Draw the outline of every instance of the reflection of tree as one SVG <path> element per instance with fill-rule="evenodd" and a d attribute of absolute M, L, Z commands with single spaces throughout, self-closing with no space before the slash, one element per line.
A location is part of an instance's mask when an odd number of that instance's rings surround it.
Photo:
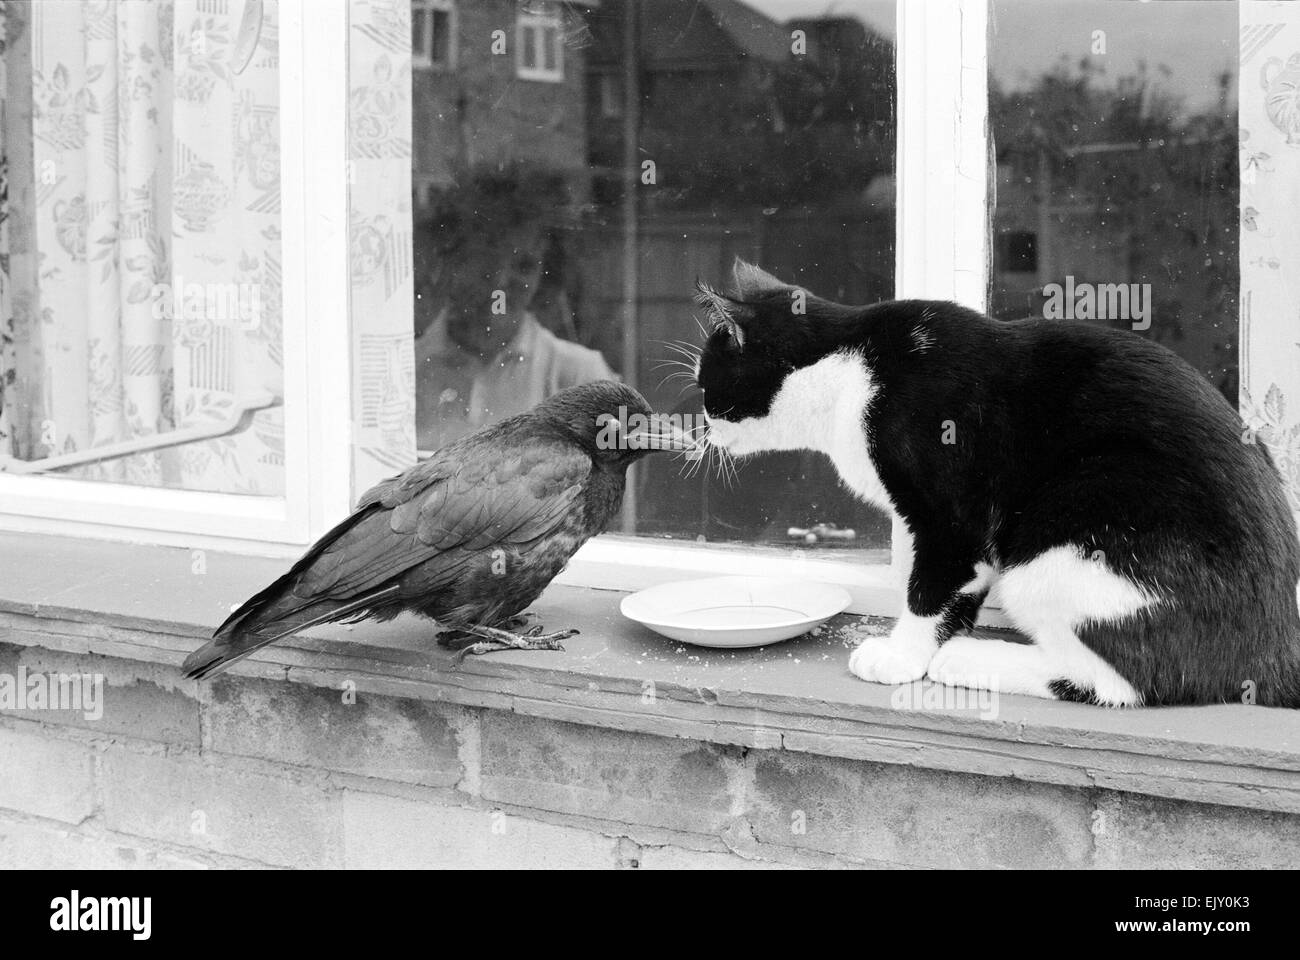
<path fill-rule="evenodd" d="M 848 21 L 833 33 L 826 32 L 816 55 L 799 56 L 779 65 L 768 65 L 761 74 L 748 67 L 744 77 L 725 77 L 706 84 L 691 76 L 658 75 L 648 96 L 652 105 L 644 114 L 640 145 L 665 173 L 653 200 L 664 207 L 690 208 L 721 203 L 779 205 L 833 200 L 861 194 L 874 177 L 894 171 L 894 80 L 892 43 L 869 32 L 857 21 Z"/>
<path fill-rule="evenodd" d="M 1101 70 L 1085 60 L 1074 70 L 1063 62 L 1027 90 L 1009 92 L 990 82 L 990 120 L 996 136 L 998 163 L 1009 167 L 1015 183 L 1032 183 L 1039 199 L 1067 218 L 1054 229 L 1070 232 L 1073 245 L 1091 248 L 1097 256 L 1079 255 L 1080 262 L 1052 260 L 1050 281 L 1071 273 L 1078 281 L 1150 283 L 1155 305 L 1149 336 L 1181 353 L 1235 402 L 1237 386 L 1236 357 L 1238 179 L 1237 118 L 1230 102 L 1232 76 L 1219 76 L 1219 105 L 1202 113 L 1188 114 L 1177 98 L 1159 92 L 1147 67 L 1104 87 Z M 1125 276 L 1097 276 L 1099 263 L 1114 263 L 1116 250 L 1122 250 Z M 1052 240 L 1039 236 L 1039 257 L 1053 257 Z"/>

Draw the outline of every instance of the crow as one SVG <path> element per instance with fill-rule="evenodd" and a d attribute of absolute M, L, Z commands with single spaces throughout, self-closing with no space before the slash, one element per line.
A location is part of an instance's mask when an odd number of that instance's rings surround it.
<path fill-rule="evenodd" d="M 318 540 L 288 572 L 240 606 L 182 666 L 187 678 L 208 679 L 260 648 L 312 626 L 333 621 L 390 620 L 406 610 L 421 614 L 449 629 L 438 640 L 465 644 L 461 654 L 506 649 L 563 649 L 559 642 L 577 631 L 513 633 L 510 629 L 586 540 L 602 532 L 620 510 L 628 466 L 653 450 L 692 451 L 692 439 L 652 410 L 638 391 L 614 381 L 599 381 L 562 390 L 530 410 L 459 439 L 404 472 L 379 483 L 362 496 L 352 514 Z"/>

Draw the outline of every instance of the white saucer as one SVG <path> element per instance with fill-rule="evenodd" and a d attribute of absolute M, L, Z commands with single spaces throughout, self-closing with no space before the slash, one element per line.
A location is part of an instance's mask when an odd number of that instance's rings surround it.
<path fill-rule="evenodd" d="M 622 614 L 672 639 L 706 647 L 737 648 L 761 646 L 800 636 L 848 607 L 851 595 L 839 587 L 813 582 L 754 576 L 726 576 L 661 584 L 624 597 L 620 606 Z"/>

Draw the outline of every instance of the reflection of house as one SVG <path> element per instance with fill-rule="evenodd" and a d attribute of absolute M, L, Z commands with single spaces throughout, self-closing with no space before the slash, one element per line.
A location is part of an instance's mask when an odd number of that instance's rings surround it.
<path fill-rule="evenodd" d="M 640 15 L 629 25 L 626 4 L 606 4 L 588 14 L 592 44 L 588 54 L 588 149 L 598 221 L 585 229 L 583 262 L 591 272 L 589 315 L 596 318 L 631 316 L 637 331 L 636 350 L 625 350 L 620 324 L 591 324 L 591 343 L 623 361 L 623 371 L 658 409 L 682 411 L 700 401 L 664 379 L 665 342 L 698 340 L 690 279 L 699 276 L 724 284 L 736 255 L 760 262 L 780 276 L 850 302 L 864 302 L 890 295 L 893 271 L 893 204 L 876 206 L 868 189 L 875 177 L 893 172 L 893 45 L 857 21 L 834 18 L 779 25 L 738 0 L 639 0 Z M 703 475 L 692 485 L 667 482 L 679 467 L 667 460 L 642 467 L 637 520 L 644 531 L 697 530 L 711 538 L 784 540 L 789 525 L 827 521 L 879 534 L 879 517 L 843 492 L 829 467 L 812 455 L 790 454 L 744 466 L 746 497 L 719 497 Z M 635 154 L 625 156 L 628 105 L 636 107 Z M 630 311 L 622 296 L 628 284 L 639 294 Z M 626 213 L 636 208 L 636 231 L 626 230 Z M 654 182 L 643 179 L 645 160 L 654 162 Z"/>
<path fill-rule="evenodd" d="M 1129 274 L 1124 248 L 1129 239 L 1113 231 L 1097 232 L 1097 202 L 1053 187 L 1050 181 L 1050 166 L 1036 163 L 1027 168 L 1020 162 L 1003 162 L 998 165 L 997 203 L 993 256 L 993 314 L 1006 318 L 1042 315 L 1043 289 L 1047 284 L 1063 282 L 1068 273 L 1083 281 L 1117 282 Z M 1040 189 L 1039 179 L 1049 177 L 1044 189 Z"/>
<path fill-rule="evenodd" d="M 806 72 L 812 83 L 793 84 L 783 91 L 782 107 L 793 121 L 859 124 L 870 121 L 892 121 L 895 78 L 893 44 L 859 20 L 850 17 L 829 16 L 817 19 L 799 18 L 787 22 L 788 32 L 801 31 L 805 40 L 811 69 Z"/>
<path fill-rule="evenodd" d="M 1028 150 L 1007 149 L 999 159 L 990 305 L 992 315 L 1005 319 L 1044 316 L 1045 288 L 1048 284 L 1103 285 L 1150 284 L 1150 329 L 1142 334 L 1179 353 L 1231 399 L 1237 395 L 1236 289 L 1238 282 L 1233 193 L 1214 184 L 1212 178 L 1184 180 L 1163 172 L 1180 164 L 1192 170 L 1214 171 L 1222 166 L 1221 156 L 1236 156 L 1233 145 L 1186 139 L 1169 143 L 1087 143 L 1060 149 L 1065 161 Z M 1134 184 L 1131 163 L 1140 150 L 1148 183 Z M 1124 316 L 1091 320 L 1127 330 L 1134 318 Z"/>
<path fill-rule="evenodd" d="M 566 173 L 579 196 L 586 193 L 584 90 L 586 75 L 583 9 L 596 6 L 596 0 L 553 2 L 549 0 L 412 0 L 414 181 L 418 209 L 429 188 L 453 182 L 455 172 L 478 164 L 522 161 Z"/>
<path fill-rule="evenodd" d="M 679 0 L 643 0 L 635 5 L 640 14 L 636 25 L 642 129 L 651 131 L 701 117 L 728 116 L 728 103 L 766 102 L 765 126 L 779 128 L 781 117 L 775 101 L 776 70 L 791 58 L 790 32 L 737 0 L 701 0 L 697 3 L 684 3 Z M 626 3 L 605 4 L 588 15 L 592 45 L 587 57 L 589 137 L 588 156 L 598 178 L 613 187 L 621 160 L 624 92 Z"/>

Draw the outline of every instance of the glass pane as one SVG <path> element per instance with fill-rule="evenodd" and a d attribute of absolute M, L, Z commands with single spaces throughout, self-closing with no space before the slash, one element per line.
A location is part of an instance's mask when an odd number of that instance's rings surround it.
<path fill-rule="evenodd" d="M 167 2 L 6 4 L 3 150 L 7 184 L 0 255 L 0 319 L 5 347 L 1 360 L 0 465 L 9 471 L 255 495 L 284 494 L 280 279 L 278 3 L 214 5 L 201 0 Z"/>
<path fill-rule="evenodd" d="M 754 0 L 720 3 L 667 0 L 562 5 L 563 83 L 534 84 L 492 72 L 488 53 L 466 43 L 455 71 L 437 76 L 415 71 L 415 130 L 415 204 L 418 445 L 429 450 L 486 422 L 526 409 L 558 387 L 616 374 L 639 388 L 657 410 L 687 414 L 701 411 L 699 391 L 671 374 L 675 340 L 699 346 L 694 279 L 727 285 L 736 255 L 758 263 L 783 279 L 842 302 L 866 303 L 892 296 L 894 265 L 894 2 L 885 0 L 836 3 L 830 13 L 822 0 Z M 888 547 L 889 520 L 845 491 L 828 461 L 816 453 L 754 457 L 731 479 L 686 461 L 651 457 L 639 465 L 627 498 L 624 531 L 641 535 L 843 552 Z M 503 316 L 490 313 L 483 291 L 497 289 L 528 308 Z"/>
<path fill-rule="evenodd" d="M 558 70 L 558 46 L 561 40 L 558 29 L 551 27 L 544 27 L 539 31 L 544 57 L 544 67 L 549 73 Z"/>
<path fill-rule="evenodd" d="M 432 58 L 434 63 L 444 65 L 449 62 L 451 37 L 450 31 L 451 19 L 450 10 L 434 10 L 432 14 Z"/>
<path fill-rule="evenodd" d="M 522 64 L 526 69 L 535 69 L 537 65 L 537 55 L 538 29 L 534 26 L 526 26 L 520 32 L 520 37 Z"/>
<path fill-rule="evenodd" d="M 1238 10 L 1233 0 L 1146 3 L 1135 0 L 993 0 L 990 43 L 990 119 L 998 161 L 990 312 L 1003 319 L 1036 316 L 1130 328 L 1174 350 L 1209 378 L 1235 405 L 1238 392 Z"/>
<path fill-rule="evenodd" d="M 411 25 L 412 29 L 412 50 L 414 55 L 418 57 L 428 57 L 428 52 L 425 34 L 427 19 L 431 14 L 428 10 L 416 6 L 412 11 Z"/>

